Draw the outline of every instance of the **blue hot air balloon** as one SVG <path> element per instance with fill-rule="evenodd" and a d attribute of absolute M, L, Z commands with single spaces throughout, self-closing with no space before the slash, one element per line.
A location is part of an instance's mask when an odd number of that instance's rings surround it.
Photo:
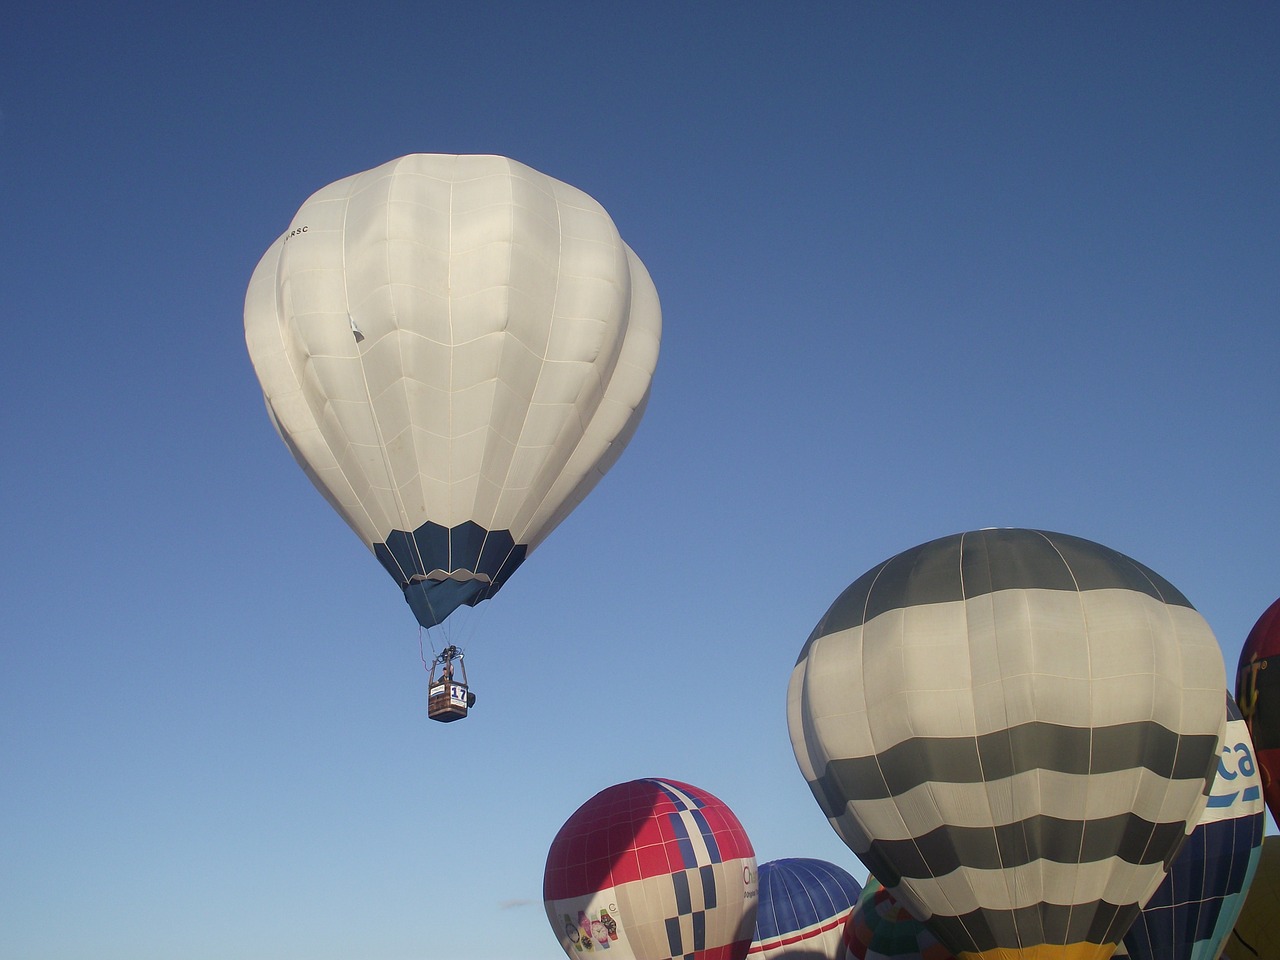
<path fill-rule="evenodd" d="M 759 899 L 754 939 L 747 960 L 838 960 L 841 950 L 841 931 L 861 892 L 861 887 L 853 877 L 840 867 L 825 861 L 806 858 L 787 858 L 764 863 L 758 867 Z"/>

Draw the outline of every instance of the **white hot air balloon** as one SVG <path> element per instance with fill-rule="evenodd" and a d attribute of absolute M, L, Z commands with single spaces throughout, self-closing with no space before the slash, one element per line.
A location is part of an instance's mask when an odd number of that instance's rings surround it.
<path fill-rule="evenodd" d="M 246 341 L 274 425 L 308 477 L 396 580 L 421 625 L 434 627 L 457 608 L 489 598 L 608 470 L 634 433 L 645 407 L 660 345 L 661 313 L 653 282 L 599 203 L 581 191 L 510 159 L 494 156 L 410 155 L 335 182 L 312 195 L 261 259 L 252 277 L 245 302 Z"/>

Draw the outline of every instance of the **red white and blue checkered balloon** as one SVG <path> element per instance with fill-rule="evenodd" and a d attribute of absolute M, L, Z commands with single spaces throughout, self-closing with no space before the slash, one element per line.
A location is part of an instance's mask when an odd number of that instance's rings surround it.
<path fill-rule="evenodd" d="M 702 789 L 673 780 L 641 779 L 609 787 L 592 797 L 569 818 L 551 843 L 544 875 L 544 900 L 548 918 L 569 960 L 606 952 L 605 960 L 745 960 L 751 945 L 758 901 L 757 872 L 753 848 L 739 821 L 724 803 Z"/>

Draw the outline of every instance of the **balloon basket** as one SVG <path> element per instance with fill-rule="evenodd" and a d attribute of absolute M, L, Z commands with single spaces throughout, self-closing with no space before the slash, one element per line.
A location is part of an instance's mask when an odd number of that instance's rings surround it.
<path fill-rule="evenodd" d="M 469 694 L 466 684 L 453 681 L 439 682 L 430 687 L 428 701 L 428 718 L 441 722 L 451 722 L 468 716 Z"/>

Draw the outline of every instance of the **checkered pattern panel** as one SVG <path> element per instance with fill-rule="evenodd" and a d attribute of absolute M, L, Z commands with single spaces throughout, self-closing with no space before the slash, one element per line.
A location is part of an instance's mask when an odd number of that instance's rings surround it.
<path fill-rule="evenodd" d="M 616 885 L 734 859 L 755 859 L 748 837 L 734 815 L 720 800 L 698 788 L 672 780 L 644 779 L 609 787 L 585 803 L 568 821 L 552 843 L 544 878 L 544 899 L 560 899 L 583 895 L 608 884 Z"/>
<path fill-rule="evenodd" d="M 749 948 L 754 914 L 745 907 L 744 861 L 732 861 L 683 870 L 664 876 L 635 881 L 616 888 L 617 901 L 628 923 L 626 933 L 640 957 L 679 960 L 708 960 L 717 956 L 743 958 Z"/>
<path fill-rule="evenodd" d="M 544 899 L 554 928 L 565 910 L 576 917 L 571 901 L 587 898 L 616 904 L 619 937 L 637 957 L 687 960 L 742 960 L 750 947 L 757 902 L 755 854 L 738 820 L 722 802 L 704 791 L 676 781 L 649 779 L 616 785 L 596 795 L 572 816 L 551 844 L 544 880 Z"/>
<path fill-rule="evenodd" d="M 707 947 L 706 928 L 707 910 L 716 907 L 716 885 L 714 873 L 709 866 L 672 873 L 670 877 L 675 895 L 676 911 L 674 915 L 664 918 L 671 957 L 689 957 Z"/>

